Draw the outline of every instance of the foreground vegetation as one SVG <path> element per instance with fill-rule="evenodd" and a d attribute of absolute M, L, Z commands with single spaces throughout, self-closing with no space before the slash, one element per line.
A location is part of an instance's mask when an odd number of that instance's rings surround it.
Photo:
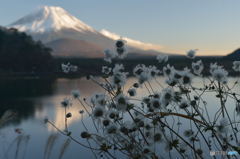
<path fill-rule="evenodd" d="M 158 64 L 149 66 L 142 64 L 137 65 L 131 73 L 138 79 L 129 89 L 125 87 L 126 80 L 129 74 L 118 60 L 117 63 L 112 64 L 114 58 L 123 59 L 126 55 L 124 42 L 120 40 L 116 42 L 116 51 L 107 50 L 105 53 L 105 61 L 109 62 L 109 66 L 103 66 L 102 71 L 103 75 L 101 80 L 92 76 L 88 76 L 87 78 L 98 84 L 104 90 L 104 93 L 97 93 L 92 95 L 88 100 L 81 96 L 79 90 L 73 90 L 71 98 L 65 99 L 61 103 L 65 112 L 65 129 L 62 130 L 55 126 L 54 123 L 46 119 L 45 122 L 51 125 L 70 140 L 91 151 L 96 158 L 100 156 L 106 158 L 121 158 L 123 157 L 136 159 L 149 158 L 153 159 L 160 158 L 167 153 L 169 158 L 176 156 L 182 158 L 207 158 L 211 156 L 217 158 L 210 152 L 215 151 L 225 153 L 224 157 L 229 158 L 226 152 L 240 153 L 239 142 L 240 133 L 238 128 L 240 109 L 240 93 L 234 88 L 239 87 L 239 79 L 232 85 L 228 85 L 228 73 L 223 66 L 216 63 L 212 63 L 207 68 L 210 76 L 206 78 L 202 78 L 203 71 L 206 66 L 201 60 L 195 59 L 196 50 L 191 50 L 187 53 L 187 57 L 191 60 L 191 67 L 186 67 L 182 69 L 177 69 L 168 63 L 168 55 L 159 55 L 157 58 Z M 74 138 L 71 134 L 77 132 L 72 132 L 68 127 L 68 119 L 72 117 L 72 113 L 67 111 L 73 100 L 77 100 L 84 109 L 79 111 L 81 116 L 86 113 L 92 120 L 95 131 L 90 131 L 89 127 L 85 124 L 83 120 L 81 122 L 85 130 L 81 132 L 81 136 L 86 142 L 80 139 Z M 217 101 L 213 108 L 205 99 L 209 93 L 214 94 Z M 62 68 L 65 73 L 77 71 L 76 67 L 70 64 L 62 64 Z M 239 75 L 240 69 L 240 61 L 234 61 L 231 65 L 231 69 Z M 138 98 L 137 93 L 139 88 L 144 88 L 148 95 Z M 201 87 L 197 86 L 192 82 L 195 77 L 202 79 L 202 83 Z M 166 81 L 163 83 L 156 78 L 160 75 L 164 75 Z M 233 112 L 228 104 L 230 100 L 235 104 Z M 157 82 L 159 88 L 153 88 L 151 81 Z"/>

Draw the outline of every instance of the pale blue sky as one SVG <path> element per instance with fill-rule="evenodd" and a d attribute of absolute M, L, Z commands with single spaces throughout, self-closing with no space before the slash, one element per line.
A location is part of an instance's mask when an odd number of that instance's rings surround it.
<path fill-rule="evenodd" d="M 124 36 L 143 41 L 158 44 L 163 46 L 162 51 L 177 53 L 184 53 L 189 49 L 199 49 L 199 54 L 205 55 L 216 54 L 226 54 L 240 47 L 240 0 L 0 0 L 0 25 L 6 25 L 14 21 L 24 15 L 32 11 L 39 6 L 46 5 L 61 6 L 73 15 L 79 18 L 84 22 L 98 30 L 105 28 L 106 29 Z"/>

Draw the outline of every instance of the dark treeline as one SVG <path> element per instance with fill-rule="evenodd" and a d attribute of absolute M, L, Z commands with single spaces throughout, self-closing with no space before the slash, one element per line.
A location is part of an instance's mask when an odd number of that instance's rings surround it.
<path fill-rule="evenodd" d="M 51 55 L 51 49 L 45 47 L 42 43 L 38 41 L 38 42 L 34 41 L 31 37 L 26 34 L 22 32 L 19 32 L 15 29 L 9 29 L 1 27 L 0 28 L 0 73 L 5 72 L 3 73 L 10 72 L 8 73 L 15 72 L 46 72 L 53 71 L 54 69 L 54 63 L 53 59 Z"/>

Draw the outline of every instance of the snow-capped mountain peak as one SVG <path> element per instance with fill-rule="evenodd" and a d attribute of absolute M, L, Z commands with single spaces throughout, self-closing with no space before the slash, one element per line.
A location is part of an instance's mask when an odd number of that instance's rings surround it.
<path fill-rule="evenodd" d="M 122 37 L 119 35 L 106 30 L 97 31 L 80 20 L 70 14 L 61 7 L 51 6 L 44 6 L 29 14 L 21 18 L 7 27 L 12 28 L 16 28 L 18 31 L 25 32 L 33 37 L 34 40 L 39 40 L 43 43 L 49 47 L 53 49 L 53 54 L 59 56 L 63 55 L 65 56 L 69 55 L 73 56 L 90 57 L 96 57 L 103 56 L 103 50 L 108 48 L 112 49 L 114 47 L 115 41 L 121 38 L 127 42 L 128 51 L 131 52 L 143 55 L 144 54 L 150 55 L 149 51 L 150 52 L 156 51 L 160 51 L 161 46 L 149 43 L 147 43 L 125 37 Z"/>
<path fill-rule="evenodd" d="M 36 11 L 28 15 L 27 15 L 13 23 L 9 26 L 17 29 L 20 31 L 28 32 L 32 33 L 40 33 L 48 31 L 58 31 L 62 29 L 73 29 L 77 31 L 84 32 L 88 31 L 92 32 L 96 31 L 91 27 L 87 25 L 75 17 L 71 15 L 61 7 L 49 6 L 43 6 Z"/>

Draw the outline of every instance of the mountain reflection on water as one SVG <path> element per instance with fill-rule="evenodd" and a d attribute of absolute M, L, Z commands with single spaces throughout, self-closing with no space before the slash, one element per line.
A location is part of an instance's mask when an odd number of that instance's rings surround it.
<path fill-rule="evenodd" d="M 87 97 L 96 92 L 102 91 L 96 84 L 83 78 L 77 79 L 46 79 L 42 80 L 38 79 L 12 80 L 0 80 L 0 116 L 2 116 L 5 111 L 10 110 L 17 112 L 16 118 L 4 124 L 0 129 L 0 142 L 5 144 L 0 144 L 0 159 L 15 158 L 15 153 L 18 145 L 12 143 L 16 141 L 18 134 L 14 131 L 17 129 L 21 129 L 25 134 L 29 135 L 30 138 L 26 152 L 19 151 L 19 156 L 29 159 L 33 158 L 38 159 L 43 158 L 45 146 L 46 143 L 50 134 L 56 133 L 56 129 L 49 125 L 44 124 L 44 120 L 46 117 L 54 123 L 59 129 L 64 129 L 64 110 L 60 103 L 65 98 L 69 98 L 72 90 L 77 89 L 81 90 L 81 97 Z M 84 109 L 77 103 L 73 102 L 73 105 L 66 110 L 74 115 L 68 121 L 69 128 L 79 136 L 82 129 L 78 122 L 81 117 L 79 111 Z M 79 150 L 79 145 L 72 143 L 70 146 L 69 151 L 64 156 L 67 158 L 74 158 L 72 155 L 80 154 L 86 156 L 90 156 L 88 150 Z M 52 154 L 50 158 L 57 158 L 61 143 L 56 146 L 57 152 Z M 66 137 L 60 136 L 58 142 L 62 142 Z"/>
<path fill-rule="evenodd" d="M 0 116 L 2 116 L 5 111 L 10 110 L 11 110 L 18 113 L 15 119 L 10 122 L 11 123 L 15 125 L 19 125 L 21 121 L 22 120 L 26 120 L 34 117 L 35 110 L 41 107 L 40 105 L 35 105 L 35 103 L 32 99 L 31 101 L 30 98 L 39 97 L 53 94 L 53 85 L 54 81 L 53 79 L 43 80 L 21 80 L 17 79 L 19 80 L 0 80 Z"/>
<path fill-rule="evenodd" d="M 54 114 L 47 114 L 51 112 L 46 112 L 47 107 L 57 107 L 61 108 L 60 104 L 63 99 L 69 97 L 72 90 L 80 88 L 83 92 L 87 91 L 86 95 L 90 95 L 90 92 L 94 92 L 97 90 L 93 83 L 89 85 L 89 81 L 82 79 L 73 80 L 59 79 L 47 79 L 41 80 L 37 79 L 19 80 L 0 80 L 0 115 L 1 117 L 6 110 L 11 110 L 17 113 L 17 117 L 7 123 L 8 124 L 12 124 L 17 125 L 21 124 L 21 121 L 25 120 L 29 120 L 35 118 L 40 118 L 48 117 L 48 115 L 55 115 L 55 119 L 54 122 L 58 123 L 57 126 L 61 126 L 64 118 L 64 109 L 56 109 Z M 74 107 L 70 107 L 68 111 L 73 112 L 73 117 L 70 121 L 75 117 L 76 112 L 78 113 L 81 109 L 80 107 L 78 111 L 78 103 L 73 103 Z M 76 116 L 81 117 L 77 115 Z"/>

